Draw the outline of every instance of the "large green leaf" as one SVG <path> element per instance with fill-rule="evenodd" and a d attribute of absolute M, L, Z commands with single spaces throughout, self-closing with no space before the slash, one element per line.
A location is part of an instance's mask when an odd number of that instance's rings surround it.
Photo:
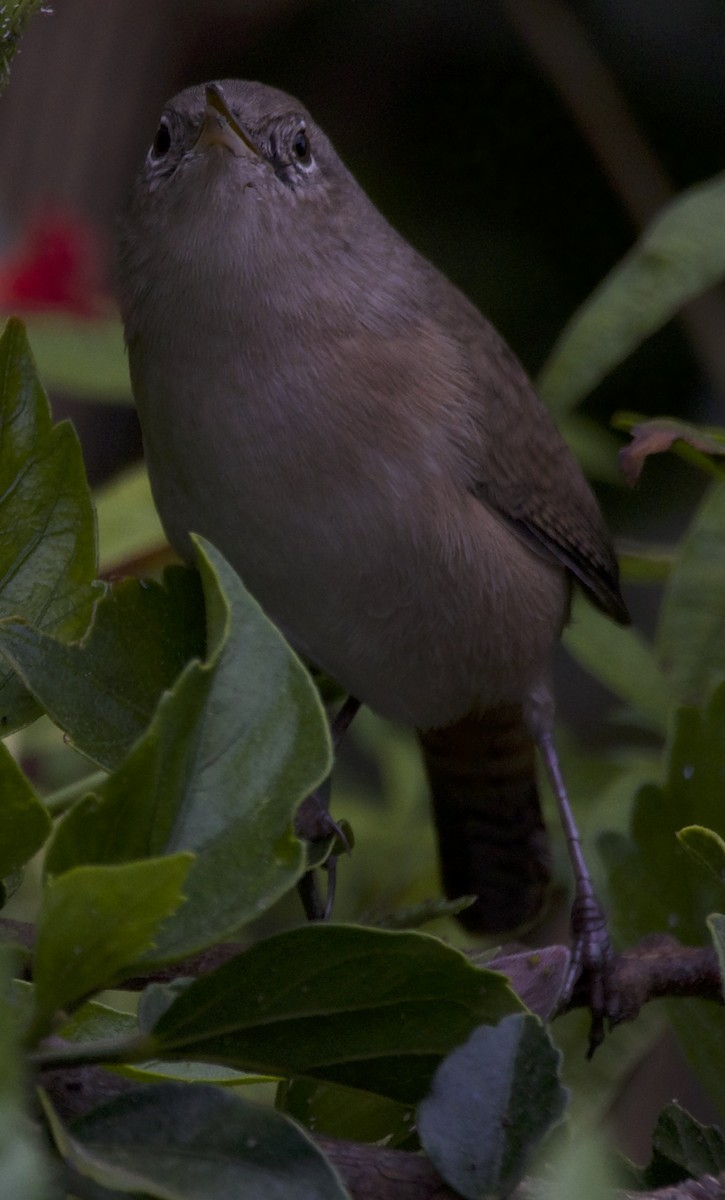
<path fill-rule="evenodd" d="M 330 925 L 311 925 L 273 936 L 190 985 L 161 1017 L 141 1052 L 160 1058 L 197 1058 L 259 1072 L 286 1076 L 301 1074 L 375 1092 L 405 1103 L 420 1100 L 441 1057 L 466 1038 L 477 1024 L 494 1021 L 522 1007 L 502 976 L 473 966 L 461 953 L 424 934 Z"/>
<path fill-rule="evenodd" d="M 565 327 L 539 377 L 538 391 L 554 412 L 563 413 L 572 408 L 645 339 L 671 319 L 686 302 L 725 277 L 725 175 L 720 175 L 683 193 L 660 212 L 630 253 L 613 269 Z"/>
<path fill-rule="evenodd" d="M 299 803 L 329 771 L 330 753 L 326 719 L 308 673 L 220 555 L 210 545 L 200 543 L 200 564 L 207 609 L 208 660 L 190 662 L 171 691 L 164 695 L 148 731 L 101 789 L 74 807 L 60 823 L 45 860 L 48 872 L 56 875 L 79 863 L 122 862 L 184 849 L 198 855 L 184 889 L 189 900 L 161 930 L 151 959 L 162 961 L 192 953 L 233 932 L 243 922 L 258 914 L 294 884 L 305 868 L 302 844 L 292 835 L 291 822 Z"/>
<path fill-rule="evenodd" d="M 418 1126 L 421 1142 L 442 1178 L 466 1200 L 480 1200 L 484 1197 L 508 1195 L 524 1175 L 535 1147 L 563 1115 L 568 1095 L 559 1081 L 561 1054 L 556 1050 L 540 1022 L 533 1016 L 512 1013 L 493 1028 L 483 1027 L 474 1030 L 466 1042 L 452 1051 L 438 1067 L 430 1091 L 418 1108 Z"/>
<path fill-rule="evenodd" d="M 65 732 L 70 743 L 98 764 L 114 770 L 148 726 L 162 693 L 171 687 L 190 658 L 203 656 L 205 638 L 203 599 L 198 573 L 182 567 L 170 567 L 164 574 L 163 584 L 129 579 L 113 586 L 96 606 L 91 626 L 80 643 L 66 644 L 18 620 L 0 621 L 0 649 L 56 724 Z"/>
<path fill-rule="evenodd" d="M 38 923 L 34 960 L 35 1007 L 34 1032 L 42 1034 L 55 1013 L 77 1004 L 95 991 L 108 987 L 128 976 L 153 943 L 161 922 L 178 908 L 184 898 L 182 888 L 192 862 L 192 854 L 180 854 L 115 866 L 81 866 L 46 884 Z"/>
<path fill-rule="evenodd" d="M 25 1107 L 26 1089 L 19 1052 L 20 1044 L 17 1016 L 11 990 L 11 981 L 14 970 L 15 950 L 10 946 L 0 946 L 0 1195 L 12 1200 L 47 1200 L 49 1171 L 33 1126 Z"/>
<path fill-rule="evenodd" d="M 663 668 L 670 678 L 673 691 L 682 703 L 700 703 L 710 692 L 714 684 L 725 678 L 725 482 L 712 483 L 693 519 L 675 559 L 663 597 L 655 646 Z"/>
<path fill-rule="evenodd" d="M 39 381 L 21 322 L 11 319 L 0 339 L 0 617 L 17 616 L 65 641 L 80 636 L 89 621 L 93 604 L 99 593 L 93 584 L 96 566 L 95 523 L 77 438 L 68 422 L 52 425 L 48 402 Z M 14 675 L 8 671 L 0 680 L 0 724 L 6 732 L 33 719 L 41 710 Z"/>
<path fill-rule="evenodd" d="M 66 1130 L 51 1111 L 51 1124 L 58 1149 L 72 1169 L 85 1178 L 117 1192 L 169 1200 L 263 1200 L 349 1200 L 349 1196 L 329 1162 L 303 1131 L 274 1109 L 261 1107 L 224 1090 L 199 1084 L 161 1084 L 127 1094 L 93 1111 Z"/>

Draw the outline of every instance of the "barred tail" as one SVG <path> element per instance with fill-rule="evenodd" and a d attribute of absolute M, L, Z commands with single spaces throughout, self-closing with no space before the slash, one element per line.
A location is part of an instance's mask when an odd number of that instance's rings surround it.
<path fill-rule="evenodd" d="M 443 885 L 448 898 L 474 893 L 478 900 L 460 915 L 461 924 L 472 932 L 496 933 L 514 930 L 536 918 L 543 905 L 550 877 L 550 858 L 536 782 L 535 748 L 518 705 L 502 705 L 467 717 L 449 728 L 418 732 L 432 793 Z"/>

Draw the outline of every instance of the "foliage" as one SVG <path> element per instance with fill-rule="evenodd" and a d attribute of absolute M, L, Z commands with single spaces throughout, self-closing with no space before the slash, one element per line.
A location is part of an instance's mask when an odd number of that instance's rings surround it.
<path fill-rule="evenodd" d="M 0 93 L 7 84 L 11 63 L 25 28 L 30 20 L 42 7 L 42 0 L 5 0 L 0 11 Z"/>
<path fill-rule="evenodd" d="M 0 341 L 0 506 L 0 588 L 1 720 L 8 735 L 45 713 L 63 733 L 63 756 L 74 761 L 77 782 L 39 791 L 5 746 L 0 751 L 0 866 L 6 899 L 20 870 L 43 848 L 42 882 L 25 890 L 36 932 L 31 984 L 20 981 L 27 954 L 6 945 L 1 954 L 0 1190 L 4 1196 L 193 1197 L 345 1197 L 347 1191 L 313 1133 L 425 1150 L 445 1180 L 463 1196 L 503 1195 L 520 1179 L 568 1104 L 551 1032 L 530 1014 L 506 979 L 457 948 L 451 922 L 437 936 L 407 928 L 442 913 L 424 899 L 435 889 L 429 846 L 418 832 L 422 790 L 403 734 L 373 744 L 381 798 L 375 809 L 356 804 L 343 772 L 341 791 L 354 815 L 359 844 L 342 881 L 339 911 L 351 921 L 307 926 L 286 902 L 310 860 L 292 825 L 299 803 L 329 774 L 331 755 L 325 714 L 311 677 L 214 547 L 197 539 L 197 571 L 174 564 L 153 580 L 97 585 L 94 515 L 73 430 L 53 424 L 21 324 L 11 319 Z M 567 765 L 593 791 L 588 820 L 604 818 L 601 877 L 617 935 L 623 942 L 668 929 L 690 944 L 713 942 L 723 960 L 725 717 L 725 481 L 717 460 L 723 432 L 660 425 L 639 435 L 638 457 L 684 442 L 714 478 L 681 543 L 667 550 L 661 607 L 654 637 L 616 629 L 590 608 L 577 604 L 565 644 L 616 695 L 636 751 Z M 718 185 L 683 199 L 583 314 L 547 380 L 565 379 L 560 406 L 626 353 L 632 341 L 617 332 L 624 297 L 648 307 L 642 273 L 675 218 L 706 222 Z M 658 1186 L 723 1166 L 723 1138 L 673 1106 L 662 1116 L 641 1186 Z M 43 1091 L 34 1125 L 26 1116 L 23 1080 L 34 1071 L 59 1072 L 78 1065 L 110 1067 L 131 1079 L 133 1089 L 68 1124 Z M 710 1002 L 670 1000 L 668 1016 L 716 1105 L 723 1112 L 723 1010 Z M 159 528 L 144 516 L 138 542 L 109 517 L 122 494 L 127 518 L 149 505 L 144 480 L 127 476 L 101 499 L 104 562 L 152 549 Z M 702 228 L 670 270 L 639 331 L 652 328 L 713 273 L 702 268 Z M 240 944 L 204 974 L 164 984 L 154 974 L 231 938 Z M 544 1146 L 563 1195 L 579 1193 L 582 1142 L 569 1150 L 561 1139 Z M 615 331 L 592 364 L 590 324 L 599 315 Z M 649 578 L 651 547 L 627 558 L 632 577 Z M 372 722 L 364 717 L 356 734 L 358 752 L 373 745 Z M 10 746 L 27 762 L 30 734 L 15 733 Z M 611 1058 L 620 1074 L 631 1062 L 617 1042 Z M 581 1116 L 576 1087 L 568 1110 L 573 1123 Z M 137 1003 L 131 980 L 150 977 Z"/>

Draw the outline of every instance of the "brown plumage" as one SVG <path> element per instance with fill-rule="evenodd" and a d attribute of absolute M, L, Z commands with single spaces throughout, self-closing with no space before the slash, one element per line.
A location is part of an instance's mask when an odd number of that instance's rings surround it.
<path fill-rule="evenodd" d="M 230 81 L 186 90 L 169 103 L 126 210 L 120 238 L 119 285 L 134 391 L 140 414 L 154 495 L 169 538 L 187 556 L 192 529 L 212 539 L 296 647 L 364 703 L 419 730 L 433 789 L 447 891 L 475 891 L 481 898 L 466 920 L 496 930 L 533 917 L 546 883 L 546 861 L 535 783 L 532 738 L 552 765 L 549 658 L 568 613 L 571 579 L 617 620 L 626 620 L 611 543 L 588 485 L 511 351 L 465 297 L 392 229 L 346 170 L 324 134 L 296 100 L 263 85 Z"/>

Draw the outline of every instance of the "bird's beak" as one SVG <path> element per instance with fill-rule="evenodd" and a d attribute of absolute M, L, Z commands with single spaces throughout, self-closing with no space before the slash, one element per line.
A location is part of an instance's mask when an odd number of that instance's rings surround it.
<path fill-rule="evenodd" d="M 205 93 L 206 103 L 199 134 L 195 143 L 195 148 L 201 149 L 212 146 L 222 146 L 238 157 L 250 152 L 261 157 L 261 151 L 252 138 L 240 125 L 230 111 L 220 88 L 214 84 L 206 85 Z"/>

